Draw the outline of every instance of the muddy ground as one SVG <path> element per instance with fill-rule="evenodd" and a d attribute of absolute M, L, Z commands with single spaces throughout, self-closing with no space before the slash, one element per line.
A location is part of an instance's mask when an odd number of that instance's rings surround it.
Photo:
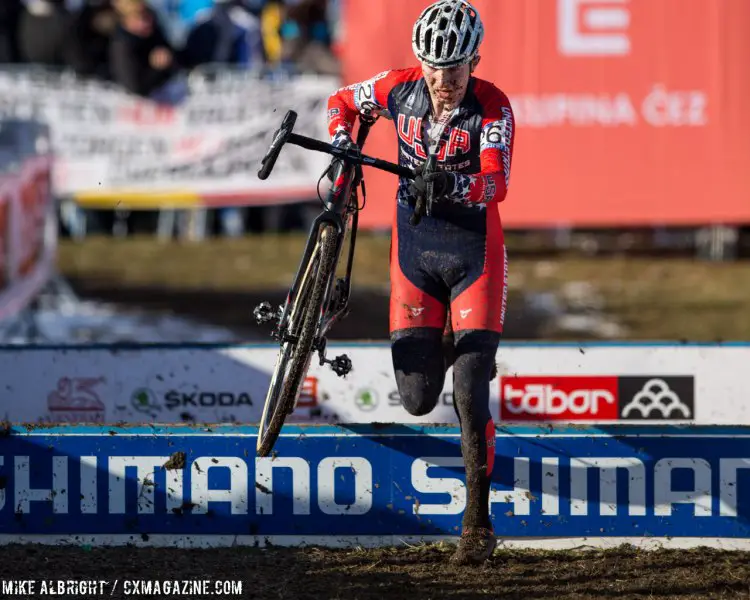
<path fill-rule="evenodd" d="M 627 547 L 604 551 L 543 552 L 539 551 L 497 551 L 492 560 L 480 567 L 458 568 L 448 564 L 450 544 L 439 544 L 415 548 L 364 550 L 278 549 L 241 548 L 206 550 L 123 548 L 100 549 L 15 546 L 4 548 L 0 569 L 0 579 L 119 579 L 119 588 L 111 595 L 108 587 L 104 597 L 123 598 L 124 579 L 198 579 L 242 581 L 243 598 L 342 599 L 405 599 L 470 598 L 549 599 L 668 598 L 672 600 L 706 598 L 750 598 L 750 557 L 748 553 L 718 551 L 709 549 L 642 551 Z"/>

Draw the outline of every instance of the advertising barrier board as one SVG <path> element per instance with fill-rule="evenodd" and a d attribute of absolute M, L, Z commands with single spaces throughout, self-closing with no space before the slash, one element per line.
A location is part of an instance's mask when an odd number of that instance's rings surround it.
<path fill-rule="evenodd" d="M 192 77 L 186 85 L 187 96 L 176 105 L 163 105 L 130 94 L 109 83 L 76 79 L 71 73 L 44 69 L 0 68 L 0 117 L 30 116 L 48 123 L 57 161 L 52 185 L 57 196 L 72 196 L 85 206 L 143 208 L 211 205 L 276 203 L 316 198 L 316 183 L 327 164 L 325 155 L 290 146 L 282 152 L 269 181 L 259 181 L 257 171 L 275 132 L 287 110 L 295 110 L 299 116 L 294 131 L 327 141 L 326 102 L 330 93 L 339 86 L 336 78 L 305 75 L 293 78 L 267 79 L 251 72 L 226 69 L 213 79 Z"/>
<path fill-rule="evenodd" d="M 0 176 L 0 320 L 7 319 L 22 310 L 50 278 L 55 260 L 57 241 L 56 213 L 50 186 L 51 172 L 51 159 L 47 156 L 30 156 L 20 162 L 17 169 Z"/>
<path fill-rule="evenodd" d="M 276 356 L 276 345 L 262 344 L 230 346 L 134 346 L 0 349 L 0 417 L 12 422 L 155 423 L 256 423 L 259 419 Z M 503 343 L 497 354 L 498 376 L 490 385 L 490 409 L 496 422 L 540 423 L 614 423 L 643 422 L 750 425 L 750 411 L 744 374 L 750 359 L 749 345 L 545 344 Z M 433 412 L 417 418 L 404 411 L 395 381 L 389 346 L 382 344 L 331 344 L 327 347 L 329 358 L 346 353 L 353 361 L 353 371 L 343 379 L 314 359 L 291 422 L 343 422 L 458 423 L 454 407 L 452 371 L 447 373 L 445 385 Z"/>
<path fill-rule="evenodd" d="M 249 427 L 97 427 L 15 428 L 0 440 L 0 539 L 6 542 L 35 540 L 51 543 L 74 543 L 182 545 L 301 544 L 387 544 L 458 536 L 466 500 L 465 478 L 457 427 L 345 425 L 286 427 L 271 458 L 254 457 L 256 429 Z M 679 426 L 646 426 L 498 428 L 490 504 L 494 529 L 505 541 L 525 541 L 544 546 L 544 540 L 583 540 L 591 545 L 616 540 L 709 544 L 721 539 L 740 547 L 750 536 L 750 428 Z"/>
<path fill-rule="evenodd" d="M 750 81 L 745 75 L 750 47 L 750 3 L 743 0 L 567 0 L 525 0 L 519 1 L 473 0 L 486 29 L 475 76 L 490 81 L 509 96 L 514 114 L 516 136 L 508 197 L 498 208 L 506 228 L 686 226 L 709 224 L 742 224 L 750 222 L 750 113 L 743 107 Z M 417 65 L 411 45 L 413 25 L 427 1 L 381 0 L 377 3 L 345 2 L 343 8 L 346 36 L 342 57 L 344 85 L 365 81 L 384 71 Z M 365 227 L 388 228 L 392 222 L 397 181 L 387 174 L 369 170 L 366 174 L 371 199 L 360 220 Z M 367 152 L 385 158 L 398 156 L 392 123 L 380 123 L 368 140 Z M 700 185 L 681 168 L 684 164 L 699 165 Z"/>

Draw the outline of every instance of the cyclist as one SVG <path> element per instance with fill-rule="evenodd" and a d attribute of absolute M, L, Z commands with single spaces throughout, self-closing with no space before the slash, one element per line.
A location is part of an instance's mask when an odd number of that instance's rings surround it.
<path fill-rule="evenodd" d="M 396 215 L 392 233 L 390 321 L 392 359 L 403 407 L 412 415 L 426 415 L 434 409 L 442 391 L 447 367 L 454 367 L 454 402 L 461 428 L 461 448 L 466 470 L 467 500 L 458 547 L 451 560 L 458 564 L 480 562 L 490 557 L 497 543 L 489 514 L 489 492 L 494 460 L 495 430 L 489 407 L 489 388 L 506 310 L 507 259 L 498 205 L 507 196 L 515 131 L 513 111 L 506 95 L 492 84 L 472 76 L 480 60 L 479 49 L 485 32 L 478 12 L 467 0 L 438 0 L 424 10 L 413 27 L 413 50 L 421 64 L 413 68 L 388 71 L 335 92 L 328 101 L 329 130 L 334 146 L 354 147 L 351 134 L 356 114 L 378 112 L 393 119 L 398 137 L 400 163 L 418 170 L 416 180 L 399 180 Z M 431 212 L 415 228 L 408 223 L 418 196 L 424 194 L 431 183 L 436 201 Z M 438 170 L 426 175 L 422 170 L 428 154 L 437 154 Z"/>

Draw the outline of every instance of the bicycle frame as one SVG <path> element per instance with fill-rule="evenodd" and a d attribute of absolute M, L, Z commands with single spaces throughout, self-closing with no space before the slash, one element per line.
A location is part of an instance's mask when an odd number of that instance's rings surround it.
<path fill-rule="evenodd" d="M 351 370 L 351 361 L 344 355 L 331 361 L 325 358 L 326 334 L 339 318 L 347 314 L 351 285 L 351 279 L 358 226 L 358 205 L 357 186 L 361 183 L 364 194 L 363 166 L 369 166 L 404 178 L 413 180 L 418 174 L 414 169 L 362 154 L 361 150 L 372 126 L 381 114 L 359 114 L 360 125 L 357 137 L 357 149 L 335 147 L 330 144 L 293 132 L 297 117 L 295 111 L 288 111 L 274 137 L 269 149 L 262 161 L 258 176 L 262 181 L 269 177 L 284 145 L 288 143 L 310 150 L 329 154 L 335 157 L 326 173 L 330 175 L 332 185 L 324 204 L 324 209 L 314 220 L 305 247 L 301 261 L 288 292 L 285 304 L 274 314 L 269 303 L 261 303 L 254 312 L 258 324 L 275 320 L 277 324 L 272 336 L 282 344 L 287 343 L 295 344 L 297 340 L 287 332 L 290 309 L 305 279 L 307 268 L 317 248 L 322 225 L 334 225 L 336 233 L 336 247 L 333 268 L 326 285 L 321 314 L 317 324 L 312 348 L 319 353 L 321 364 L 329 364 L 338 375 L 343 376 Z M 336 277 L 345 238 L 351 226 L 351 235 L 346 272 L 344 279 Z M 433 199 L 420 197 L 417 201 L 411 221 L 415 227 Z M 428 173 L 434 167 L 435 159 L 426 161 L 423 173 Z M 331 305 L 335 294 L 335 305 Z"/>
<path fill-rule="evenodd" d="M 325 335 L 340 318 L 347 313 L 358 224 L 358 197 L 355 184 L 361 182 L 361 166 L 349 163 L 344 159 L 335 159 L 332 163 L 332 186 L 324 203 L 324 210 L 317 216 L 312 224 L 300 264 L 296 272 L 279 321 L 281 328 L 278 335 L 280 341 L 294 341 L 287 336 L 285 331 L 288 308 L 299 290 L 304 271 L 315 250 L 319 231 L 322 224 L 329 223 L 336 227 L 337 235 L 337 244 L 336 259 L 326 291 L 324 303 L 325 308 L 319 322 L 316 334 L 315 350 L 322 353 L 325 349 Z M 347 260 L 346 274 L 342 286 L 342 296 L 332 311 L 330 304 L 336 272 L 340 259 L 345 238 L 350 225 L 352 234 Z M 357 137 L 357 144 L 359 148 L 363 147 L 375 119 L 360 116 L 360 125 Z"/>

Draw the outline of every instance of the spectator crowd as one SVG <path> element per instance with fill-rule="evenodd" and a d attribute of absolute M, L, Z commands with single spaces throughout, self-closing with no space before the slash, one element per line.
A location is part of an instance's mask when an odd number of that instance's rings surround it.
<path fill-rule="evenodd" d="M 0 0 L 0 67 L 38 65 L 74 71 L 79 77 L 111 82 L 136 95 L 161 102 L 179 102 L 183 97 L 182 77 L 197 68 L 209 65 L 251 70 L 265 75 L 307 73 L 338 76 L 339 67 L 336 55 L 340 0 Z M 101 232 L 110 231 L 118 235 L 141 231 L 172 235 L 175 216 L 189 220 L 175 225 L 179 231 L 214 231 L 222 235 L 241 235 L 248 230 L 257 232 L 306 228 L 310 206 L 309 199 L 303 197 L 297 205 L 221 208 L 214 210 L 172 211 L 82 210 L 63 211 L 61 222 L 63 235 L 76 231 Z M 191 237 L 202 234 L 182 233 Z"/>
<path fill-rule="evenodd" d="M 26 63 L 73 69 L 80 77 L 93 77 L 113 82 L 138 95 L 159 99 L 159 93 L 175 75 L 209 64 L 231 65 L 236 68 L 291 73 L 338 74 L 338 62 L 335 55 L 338 12 L 338 1 L 329 0 L 0 0 L 0 63 Z"/>

